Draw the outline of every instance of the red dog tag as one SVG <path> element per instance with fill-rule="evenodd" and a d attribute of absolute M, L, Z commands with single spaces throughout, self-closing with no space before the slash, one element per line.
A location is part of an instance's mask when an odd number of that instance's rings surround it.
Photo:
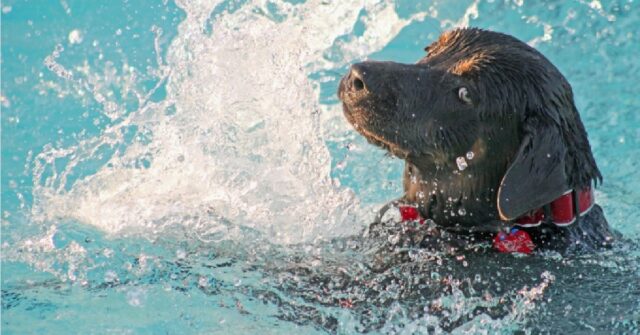
<path fill-rule="evenodd" d="M 535 246 L 530 236 L 526 231 L 513 228 L 509 234 L 502 232 L 498 233 L 493 240 L 493 244 L 494 248 L 503 253 L 513 253 L 515 252 L 527 254 L 531 254 L 535 248 Z"/>
<path fill-rule="evenodd" d="M 419 220 L 421 224 L 423 223 L 423 219 L 422 219 L 418 210 L 416 207 L 408 206 L 399 206 L 398 208 L 400 212 L 402 221 L 412 221 Z"/>

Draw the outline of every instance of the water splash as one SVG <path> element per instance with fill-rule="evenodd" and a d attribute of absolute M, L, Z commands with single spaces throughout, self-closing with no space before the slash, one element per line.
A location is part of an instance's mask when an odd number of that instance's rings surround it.
<path fill-rule="evenodd" d="M 561 326 L 575 332 L 567 311 L 580 320 L 601 320 L 611 326 L 585 325 L 586 329 L 636 329 L 638 257 L 638 249 L 575 261 L 542 255 L 542 259 L 479 256 L 449 257 L 420 250 L 408 250 L 409 261 L 389 261 L 387 271 L 370 271 L 367 252 L 344 243 L 346 251 L 336 252 L 340 244 L 290 246 L 272 253 L 259 237 L 266 235 L 277 241 L 292 242 L 321 235 L 328 237 L 353 228 L 353 222 L 365 222 L 357 197 L 329 182 L 324 120 L 339 116 L 336 106 L 317 106 L 318 82 L 308 82 L 309 72 L 337 69 L 382 47 L 411 20 L 420 20 L 422 13 L 400 20 L 390 2 L 367 2 L 363 6 L 313 1 L 300 5 L 245 2 L 239 10 L 218 13 L 216 3 L 186 1 L 181 4 L 188 16 L 165 58 L 161 47 L 162 29 L 153 26 L 158 66 L 141 71 L 130 66 L 70 64 L 61 50 L 47 59 L 58 80 L 42 82 L 42 87 L 82 101 L 94 101 L 100 106 L 99 135 L 82 139 L 76 145 L 50 144 L 34 157 L 35 192 L 34 219 L 70 218 L 118 235 L 134 231 L 159 239 L 149 242 L 137 237 L 108 239 L 86 225 L 60 220 L 47 221 L 36 234 L 11 243 L 3 235 L 2 253 L 13 279 L 26 276 L 15 270 L 23 265 L 55 276 L 58 280 L 91 288 L 60 294 L 57 281 L 36 282 L 31 271 L 15 292 L 45 298 L 34 302 L 56 305 L 56 324 L 68 332 L 68 325 L 95 327 L 103 319 L 81 325 L 59 319 L 78 321 L 78 310 L 100 310 L 107 294 L 123 295 L 117 321 L 130 327 L 140 320 L 129 318 L 143 308 L 166 311 L 159 322 L 176 326 L 176 332 L 203 332 L 192 320 L 173 320 L 177 306 L 197 306 L 198 311 L 213 309 L 225 316 L 212 321 L 236 329 L 238 320 L 262 329 L 273 327 L 276 314 L 281 332 L 287 332 L 282 320 L 292 320 L 298 333 L 300 323 L 313 325 L 301 332 L 322 329 L 351 333 L 363 331 L 457 333 L 508 333 L 542 324 L 542 332 Z M 443 28 L 485 18 L 494 25 L 495 12 L 485 10 L 491 2 L 472 1 L 461 17 L 456 9 L 450 18 L 440 17 Z M 633 202 L 605 193 L 598 195 L 625 216 L 614 220 L 632 226 Z M 185 242 L 174 238 L 173 225 L 197 235 Z M 22 302 L 25 315 L 34 316 L 33 323 L 43 322 L 32 305 Z M 128 112 L 117 95 L 133 97 L 137 107 Z M 540 43 L 563 42 L 560 25 L 554 25 L 553 38 Z M 451 7 L 434 5 L 429 14 L 437 19 Z M 142 89 L 140 84 L 146 71 L 155 79 L 151 88 Z M 352 26 L 357 21 L 368 22 L 362 35 L 354 34 Z M 565 298 L 588 307 L 565 311 Z M 224 305 L 238 311 L 238 318 L 228 317 Z M 326 57 L 326 49 L 341 51 L 336 59 Z M 381 257 L 392 258 L 391 250 L 382 248 Z M 578 15 L 586 25 L 593 24 L 586 14 Z M 502 23 L 517 20 L 524 13 L 516 13 Z M 15 307 L 7 319 L 18 320 Z M 257 301 L 269 308 L 261 309 L 251 305 Z M 2 94 L 0 103 L 9 104 L 9 98 Z M 237 225 L 245 225 L 262 230 L 240 229 Z M 604 301 L 591 310 L 592 301 Z M 70 49 L 88 46 L 89 40 Z M 18 321 L 12 329 L 25 329 Z M 307 214 L 309 221 L 294 219 Z M 327 326 L 326 320 L 340 320 Z M 119 28 L 114 34 L 127 35 Z"/>
<path fill-rule="evenodd" d="M 336 67 L 383 47 L 407 24 L 425 16 L 418 14 L 409 19 L 400 19 L 390 2 L 371 2 L 363 5 L 369 16 L 365 35 L 340 43 L 345 55 L 338 64 L 323 58 L 323 53 L 334 45 L 337 38 L 351 32 L 363 6 L 340 3 L 309 3 L 294 5 L 280 2 L 267 9 L 258 2 L 246 4 L 233 13 L 223 11 L 212 24 L 208 19 L 218 3 L 184 1 L 177 4 L 188 14 L 167 53 L 166 64 L 158 56 L 157 85 L 149 92 L 132 89 L 140 107 L 128 115 L 88 72 L 73 84 L 75 90 L 83 89 L 104 107 L 103 112 L 112 122 L 98 137 L 87 139 L 72 147 L 60 148 L 48 147 L 36 157 L 34 215 L 37 219 L 70 218 L 96 226 L 110 233 L 129 232 L 157 233 L 174 224 L 198 228 L 204 234 L 218 230 L 222 222 L 232 222 L 261 230 L 278 242 L 296 242 L 356 232 L 369 214 L 350 190 L 336 186 L 329 176 L 331 158 L 322 138 L 317 89 L 308 78 L 310 72 Z M 74 181 L 69 179 L 77 169 L 91 161 L 103 162 L 96 173 Z M 155 103 L 148 97 L 166 86 L 166 99 Z M 385 25 L 378 27 L 372 19 L 384 18 Z M 130 131 L 137 131 L 134 140 L 128 139 Z M 154 34 L 161 35 L 162 31 L 155 27 Z M 210 24 L 210 33 L 202 28 Z M 74 80 L 62 72 L 61 77 Z"/>

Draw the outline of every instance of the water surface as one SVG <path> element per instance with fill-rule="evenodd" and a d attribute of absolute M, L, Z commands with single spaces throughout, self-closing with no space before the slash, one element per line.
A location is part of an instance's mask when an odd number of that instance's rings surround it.
<path fill-rule="evenodd" d="M 640 7 L 635 1 L 215 1 L 53 1 L 45 3 L 2 1 L 2 333 L 45 333 L 212 333 L 239 334 L 296 332 L 301 334 L 350 333 L 636 333 L 640 331 L 640 280 L 639 257 L 640 176 L 636 168 L 640 154 L 640 101 L 637 97 Z M 595 155 L 605 180 L 595 193 L 612 226 L 624 234 L 626 241 L 602 254 L 566 257 L 551 253 L 527 257 L 495 254 L 480 244 L 477 249 L 451 253 L 401 248 L 392 240 L 360 238 L 378 206 L 400 195 L 402 163 L 368 144 L 345 123 L 335 93 L 339 79 L 352 62 L 368 59 L 414 62 L 424 55 L 423 48 L 445 30 L 460 26 L 475 26 L 510 33 L 542 51 L 569 79 Z"/>

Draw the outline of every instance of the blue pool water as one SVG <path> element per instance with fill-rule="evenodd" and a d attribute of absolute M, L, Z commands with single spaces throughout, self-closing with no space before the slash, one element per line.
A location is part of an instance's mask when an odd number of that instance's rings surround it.
<path fill-rule="evenodd" d="M 454 333 L 640 333 L 640 194 L 640 102 L 637 83 L 640 76 L 640 6 L 637 1 L 479 1 L 248 1 L 96 1 L 66 0 L 42 2 L 3 0 L 0 6 L 2 23 L 1 87 L 2 129 L 2 334 L 128 333 L 179 334 L 387 333 L 391 334 Z M 446 29 L 467 25 L 507 32 L 538 48 L 564 73 L 571 85 L 605 183 L 595 193 L 611 224 L 627 238 L 610 251 L 581 257 L 564 257 L 551 253 L 530 257 L 486 253 L 446 254 L 409 250 L 401 257 L 357 236 L 381 204 L 400 195 L 401 163 L 366 143 L 343 120 L 335 93 L 338 81 L 350 63 L 367 58 L 412 63 L 424 55 L 422 49 Z"/>

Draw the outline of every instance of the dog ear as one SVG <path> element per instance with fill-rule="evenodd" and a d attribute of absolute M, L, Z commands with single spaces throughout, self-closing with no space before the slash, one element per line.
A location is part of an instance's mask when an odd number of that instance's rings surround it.
<path fill-rule="evenodd" d="M 541 207 L 553 201 L 570 189 L 565 171 L 565 159 L 567 151 L 562 135 L 557 126 L 553 125 L 528 127 L 515 157 L 508 168 L 501 182 L 498 192 L 498 202 L 497 206 L 501 220 L 512 220 L 530 211 Z"/>

